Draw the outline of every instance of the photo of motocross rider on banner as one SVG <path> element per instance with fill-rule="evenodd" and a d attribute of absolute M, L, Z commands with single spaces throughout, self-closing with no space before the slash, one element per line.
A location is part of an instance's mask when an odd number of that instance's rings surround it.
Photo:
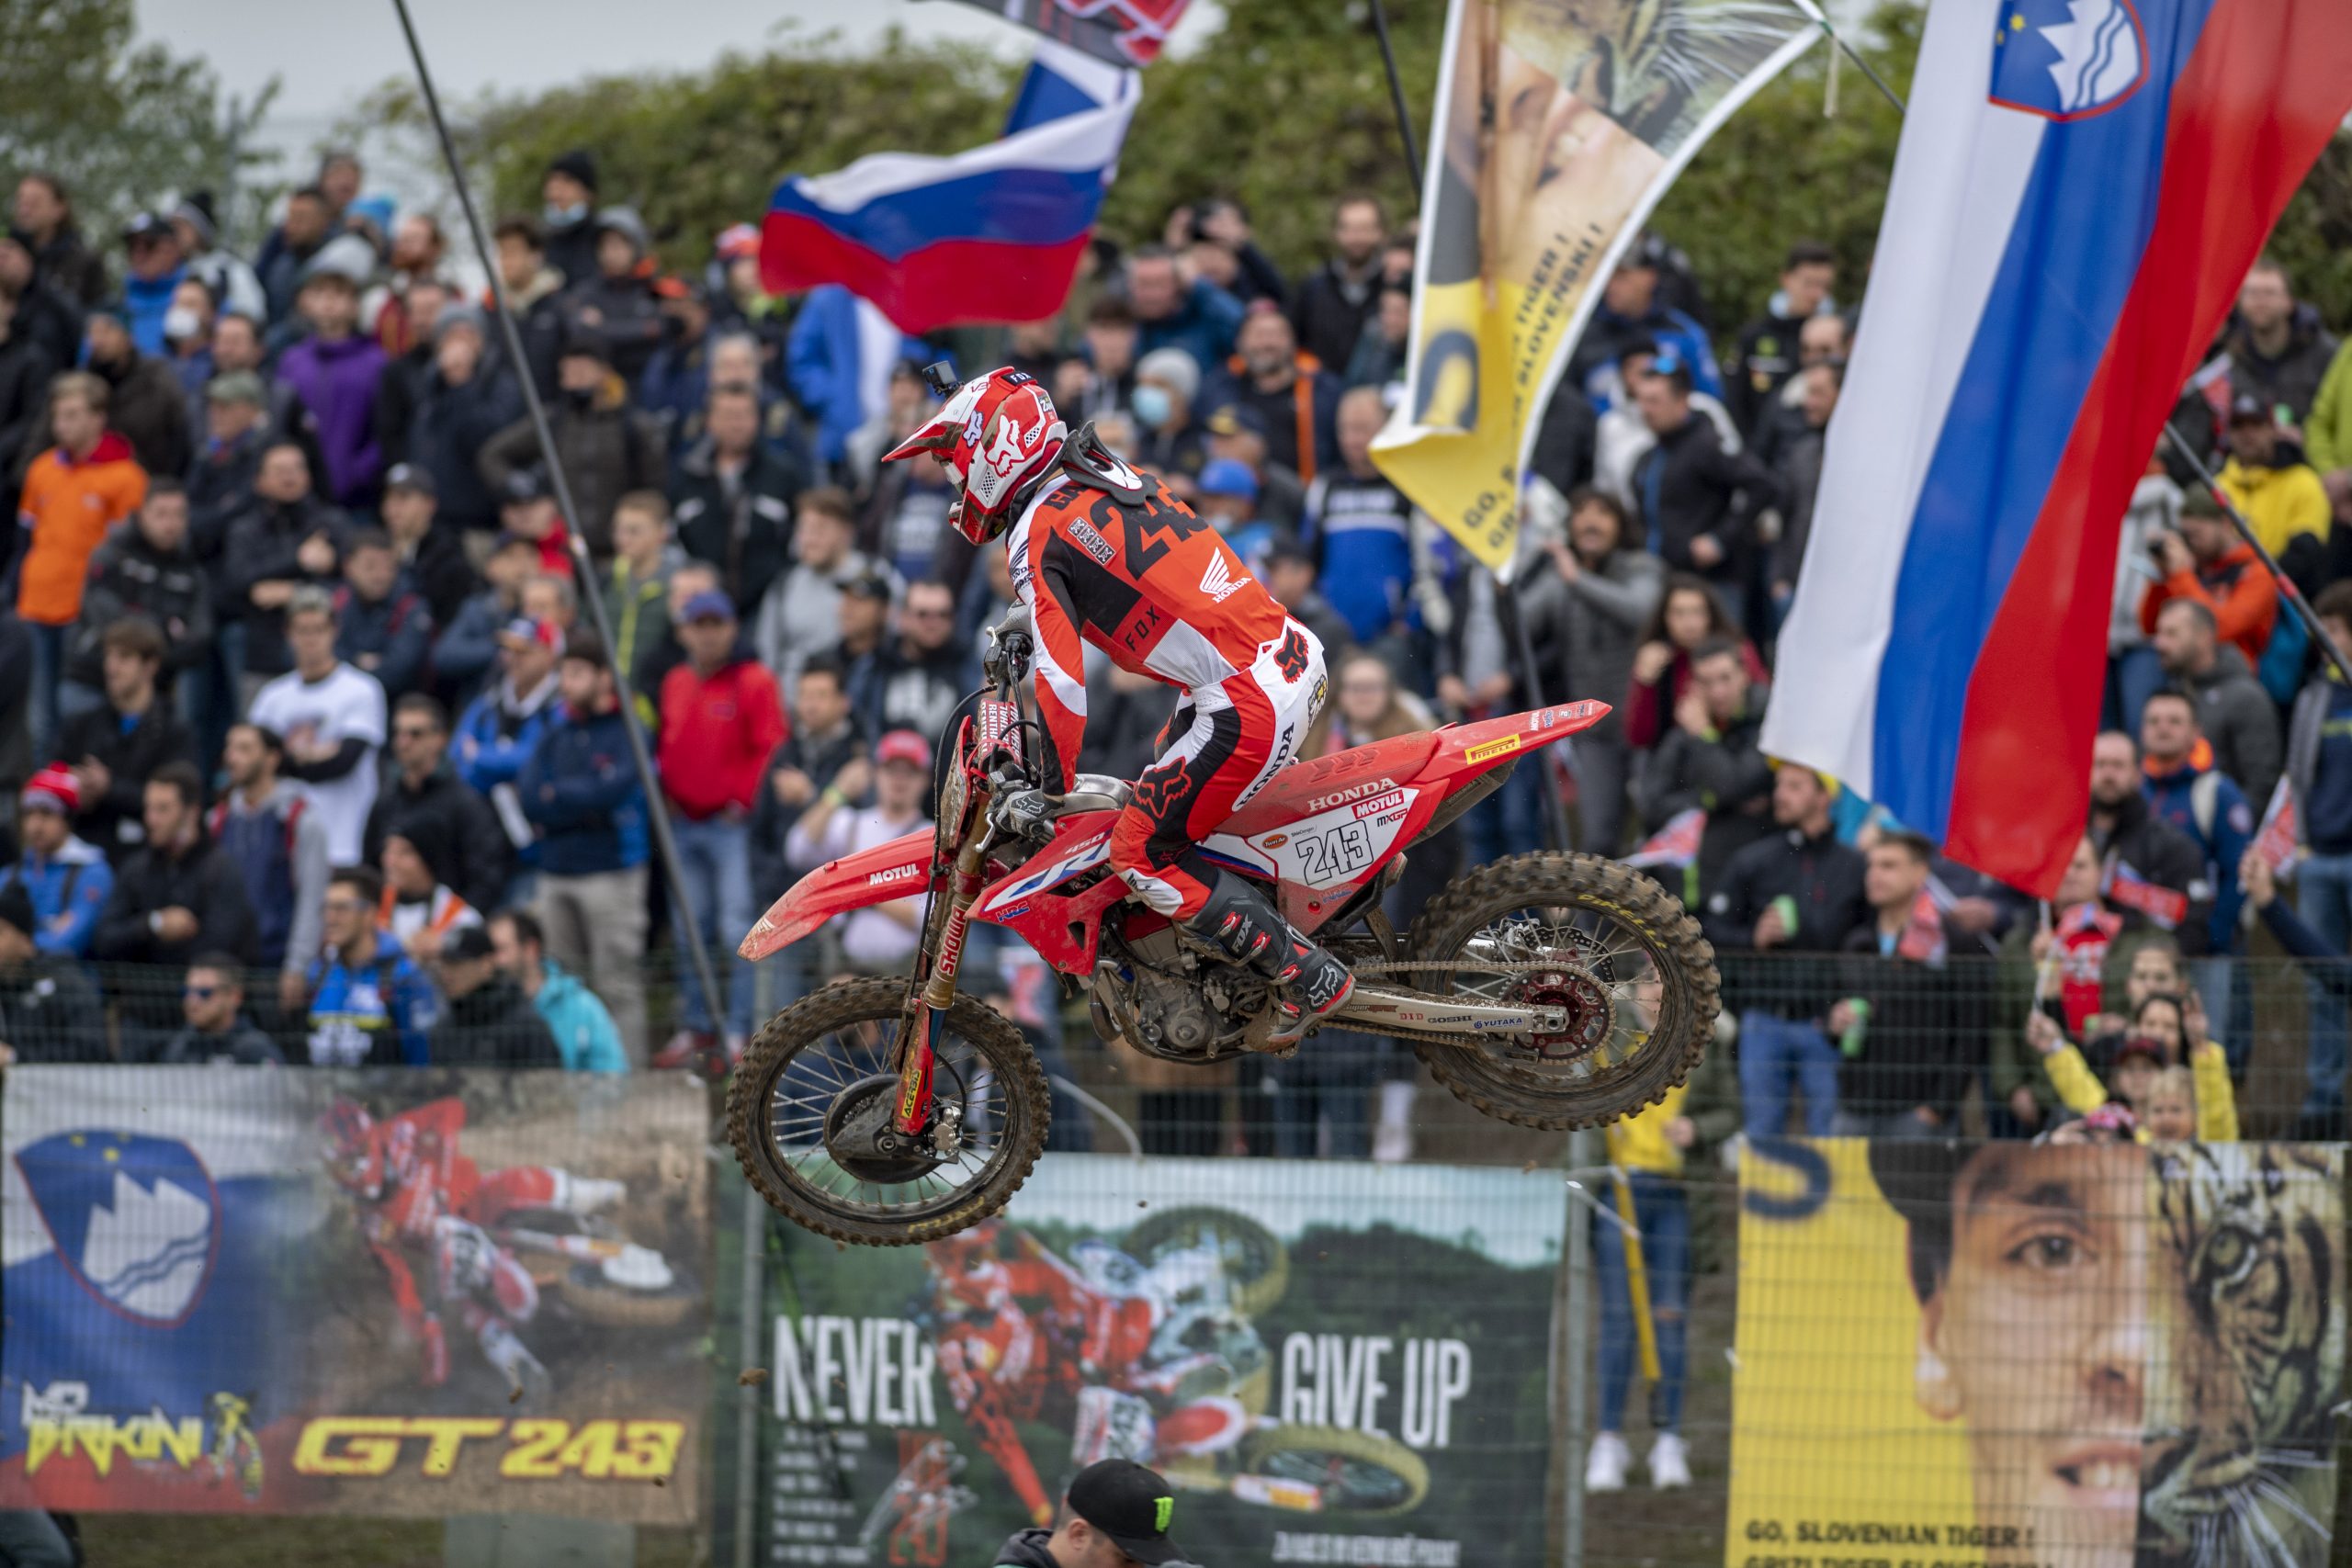
<path fill-rule="evenodd" d="M 1177 1493 L 1175 1534 L 1199 1561 L 1340 1562 L 1410 1539 L 1413 1562 L 1462 1563 L 1470 1540 L 1482 1565 L 1541 1562 L 1542 1511 L 1521 1506 L 1545 1484 L 1548 1337 L 1566 1204 L 1533 1201 L 1529 1182 L 1556 1188 L 1556 1174 L 1357 1165 L 1156 1161 L 1149 1170 L 1111 1156 L 1047 1156 L 1003 1217 L 912 1250 L 838 1250 L 784 1227 L 800 1296 L 774 1305 L 771 1381 L 775 1487 L 770 1539 L 812 1547 L 819 1538 L 910 1568 L 947 1568 L 1051 1516 L 1072 1474 L 1098 1459 L 1131 1459 L 1157 1470 Z M 837 1465 L 854 1507 L 842 1514 L 824 1470 Z"/>
<path fill-rule="evenodd" d="M 527 1508 L 586 1517 L 676 1522 L 694 1508 L 710 1228 L 702 1098 L 689 1083 L 459 1072 L 321 1072 L 240 1078 L 234 1101 L 220 1098 L 226 1077 L 197 1068 L 27 1069 L 9 1083 L 6 1376 L 27 1394 L 0 1404 L 0 1498 L 59 1508 L 436 1515 L 517 1509 L 516 1480 L 528 1480 Z"/>

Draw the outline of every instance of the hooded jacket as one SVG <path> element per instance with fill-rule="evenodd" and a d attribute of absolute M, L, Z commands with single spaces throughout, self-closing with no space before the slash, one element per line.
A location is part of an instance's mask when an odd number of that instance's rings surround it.
<path fill-rule="evenodd" d="M 99 917 L 113 889 L 114 874 L 102 851 L 78 837 L 70 837 L 54 855 L 41 856 L 28 848 L 16 863 L 0 868 L 0 888 L 15 881 L 26 888 L 40 928 L 32 934 L 40 953 L 80 959 L 88 953 Z"/>
<path fill-rule="evenodd" d="M 790 567 L 795 503 L 803 483 L 797 466 L 755 440 L 745 467 L 729 484 L 720 477 L 714 442 L 707 435 L 685 453 L 672 478 L 669 494 L 679 543 L 689 557 L 715 565 L 741 618 L 755 615 L 769 587 Z"/>
<path fill-rule="evenodd" d="M 437 1066 L 557 1067 L 565 1065 L 547 1023 L 512 979 L 498 974 L 467 995 L 449 998 L 427 1035 L 427 1059 Z"/>
<path fill-rule="evenodd" d="M 59 626 L 71 625 L 79 614 L 89 562 L 112 526 L 125 519 L 145 501 L 146 477 L 124 435 L 108 428 L 85 457 L 74 457 L 61 446 L 51 447 L 35 459 L 28 474 L 20 500 L 18 523 L 30 536 L 19 569 L 17 612 L 30 623 Z"/>
<path fill-rule="evenodd" d="M 485 483 L 475 457 L 487 443 L 524 415 L 521 389 L 501 353 L 486 348 L 473 376 L 462 385 L 451 385 L 435 367 L 424 378 L 408 424 L 402 456 L 431 472 L 436 486 L 435 530 L 494 529 L 499 524 L 499 502 Z"/>
<path fill-rule="evenodd" d="M 96 688 L 104 686 L 103 637 L 107 626 L 130 615 L 142 615 L 155 622 L 166 638 L 164 667 L 168 677 L 209 659 L 214 619 L 211 581 L 188 544 L 170 552 L 155 549 L 132 519 L 118 525 L 91 556 L 77 626 L 68 645 L 66 676 Z"/>
<path fill-rule="evenodd" d="M 387 357 L 372 337 L 356 336 L 330 342 L 312 335 L 288 349 L 279 359 L 278 375 L 296 388 L 313 417 L 325 469 L 322 489 L 342 506 L 357 506 L 372 501 L 384 463 L 375 427 L 375 406 Z"/>
<path fill-rule="evenodd" d="M 182 475 L 187 471 L 195 447 L 188 422 L 187 393 L 177 373 L 166 360 L 139 354 L 134 347 L 112 366 L 91 359 L 85 367 L 104 379 L 109 386 L 108 424 L 129 442 L 140 464 L 151 474 Z"/>
<path fill-rule="evenodd" d="M 658 751 L 663 790 L 673 808 L 691 820 L 706 820 L 731 810 L 748 816 L 763 786 L 767 761 L 788 734 L 775 675 L 741 650 L 706 678 L 689 662 L 672 669 L 664 679 L 659 698 L 662 721 Z"/>
<path fill-rule="evenodd" d="M 611 1074 L 627 1073 L 630 1068 L 616 1024 L 605 1004 L 576 977 L 551 960 L 542 960 L 543 980 L 533 1004 L 551 1034 L 566 1070 Z"/>
<path fill-rule="evenodd" d="M 74 960 L 40 953 L 19 967 L 0 974 L 0 1034 L 24 1064 L 110 1061 L 105 1015 L 91 983 Z"/>
<path fill-rule="evenodd" d="M 2251 334 L 2242 321 L 2233 321 L 2222 343 L 2231 363 L 2230 385 L 2233 394 L 2252 394 L 2268 404 L 2287 407 L 2292 423 L 2301 423 L 2313 405 L 2336 351 L 2336 343 L 2325 329 L 2316 308 L 2307 301 L 2298 301 L 2290 319 L 2287 340 L 2277 356 L 2267 355 L 2254 346 Z"/>
<path fill-rule="evenodd" d="M 648 849 L 647 805 L 630 757 L 624 719 L 617 709 L 580 718 L 559 706 L 554 719 L 523 767 L 514 786 L 523 814 L 538 828 L 539 869 L 549 876 L 585 876 L 634 868 L 646 863 Z"/>
<path fill-rule="evenodd" d="M 2195 694 L 2203 737 L 2211 744 L 2213 765 L 2235 783 L 2256 809 L 2267 807 L 2283 765 L 2283 747 L 2276 705 L 2253 674 L 2247 659 L 2234 647 L 2219 647 L 2214 663 L 2202 674 L 2182 678 L 2181 683 Z"/>
<path fill-rule="evenodd" d="M 174 702 L 159 689 L 151 698 L 147 710 L 126 728 L 123 716 L 108 701 L 67 719 L 61 728 L 58 742 L 60 755 L 74 759 L 95 757 L 112 775 L 105 794 L 83 802 L 77 826 L 119 866 L 144 843 L 143 803 L 146 782 L 164 764 L 176 761 L 196 763 L 198 749 L 191 728 L 183 721 Z"/>
<path fill-rule="evenodd" d="M 2245 465 L 2233 456 L 2225 461 L 2217 478 L 2220 487 L 2246 519 L 2262 545 L 2302 582 L 2305 579 L 2304 557 L 2315 567 L 2333 525 L 2331 505 L 2318 474 L 2309 464 L 2285 459 L 2262 468 Z"/>
<path fill-rule="evenodd" d="M 2237 647 L 2249 669 L 2258 664 L 2278 615 L 2278 590 L 2269 574 L 2260 567 L 2252 547 L 2241 542 L 2214 561 L 2194 563 L 2191 568 L 2172 573 L 2149 586 L 2141 603 L 2140 622 L 2143 633 L 2153 635 L 2162 606 L 2177 597 L 2202 604 L 2214 615 L 2220 638 Z"/>
<path fill-rule="evenodd" d="M 95 959 L 186 966 L 198 954 L 219 950 L 249 964 L 257 956 L 255 918 L 237 867 L 207 836 L 200 835 L 177 856 L 153 843 L 130 856 L 119 871 L 116 886 L 101 916 L 90 953 Z M 198 919 L 198 932 L 187 941 L 168 942 L 154 931 L 150 917 L 174 907 L 186 908 Z"/>
<path fill-rule="evenodd" d="M 2240 952 L 2239 912 L 2245 897 L 2235 871 L 2255 834 L 2255 818 L 2245 795 L 2230 777 L 2214 772 L 2211 746 L 2202 740 L 2177 768 L 2162 769 L 2152 758 L 2146 765 L 2143 789 L 2154 814 L 2191 840 L 2205 863 L 2205 879 L 2214 892 L 2206 931 L 2211 953 Z M 2199 784 L 2210 773 L 2211 784 Z"/>
<path fill-rule="evenodd" d="M 237 868 L 256 917 L 258 964 L 285 970 L 303 972 L 321 951 L 323 905 L 331 866 L 325 822 L 310 808 L 305 788 L 294 780 L 280 780 L 261 806 L 249 805 L 241 790 L 231 790 L 209 812 L 206 824 L 216 843 Z"/>
<path fill-rule="evenodd" d="M 556 448 L 581 517 L 571 521 L 585 537 L 592 553 L 600 560 L 611 555 L 611 515 L 620 495 L 636 489 L 664 490 L 668 471 L 667 452 L 658 423 L 629 406 L 627 387 L 618 376 L 608 374 L 586 404 L 560 398 L 548 412 Z M 502 494 L 514 471 L 537 466 L 540 460 L 536 431 L 526 418 L 506 427 L 481 447 L 477 459 L 480 475 L 492 494 Z"/>
<path fill-rule="evenodd" d="M 379 864 L 384 838 L 423 818 L 427 825 L 417 829 L 446 847 L 450 863 L 435 869 L 467 903 L 479 910 L 495 910 L 502 903 L 512 857 L 512 845 L 490 803 L 459 778 L 447 761 L 414 789 L 396 767 L 388 776 L 368 816 L 364 839 L 364 858 L 369 864 Z"/>

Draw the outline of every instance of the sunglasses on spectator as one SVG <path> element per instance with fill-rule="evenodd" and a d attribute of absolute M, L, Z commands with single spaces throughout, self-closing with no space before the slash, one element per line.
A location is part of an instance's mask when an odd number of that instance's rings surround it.
<path fill-rule="evenodd" d="M 201 1000 L 209 1000 L 221 988 L 218 987 L 191 985 L 184 987 L 184 997 Z"/>
<path fill-rule="evenodd" d="M 365 912 L 368 907 L 362 902 L 355 899 L 335 899 L 332 898 L 325 901 L 322 906 L 325 912 L 337 913 Z"/>
<path fill-rule="evenodd" d="M 393 733 L 395 739 L 422 739 L 428 738 L 437 733 L 433 727 L 423 725 L 404 725 L 395 727 Z"/>

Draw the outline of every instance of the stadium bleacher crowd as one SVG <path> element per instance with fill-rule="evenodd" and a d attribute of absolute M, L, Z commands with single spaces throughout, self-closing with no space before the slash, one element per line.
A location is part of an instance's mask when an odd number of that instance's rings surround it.
<path fill-rule="evenodd" d="M 1285 276 L 1233 202 L 1204 198 L 1137 244 L 1099 239 L 1066 310 L 1051 320 L 905 339 L 842 288 L 767 296 L 749 225 L 716 236 L 707 269 L 675 272 L 585 150 L 545 171 L 544 212 L 499 221 L 496 260 L 525 348 L 515 361 L 431 213 L 393 211 L 350 154 L 329 155 L 250 259 L 225 247 L 204 193 L 177 196 L 109 236 L 85 231 L 61 181 L 24 173 L 0 244 L 0 463 L 18 506 L 0 589 L 0 1048 L 8 1059 L 548 1064 L 592 1070 L 728 1064 L 766 1009 L 839 971 L 899 969 L 917 941 L 909 909 L 865 911 L 760 978 L 725 955 L 762 908 L 814 863 L 922 821 L 933 749 L 1011 594 L 1001 552 L 977 553 L 944 525 L 951 495 L 932 466 L 876 461 L 930 407 L 919 366 L 1013 364 L 1195 506 L 1329 649 L 1333 697 L 1308 754 L 1566 695 L 1616 705 L 1547 783 L 1530 766 L 1415 863 L 1397 894 L 1399 924 L 1454 868 L 1546 843 L 1645 857 L 1698 914 L 1723 958 L 1747 1130 L 2030 1135 L 2086 1115 L 2233 1126 L 2258 1032 L 2249 948 L 2306 964 L 2302 1049 L 2250 1097 L 2268 1129 L 2341 1135 L 2347 1018 L 2336 965 L 2352 936 L 2352 704 L 2218 508 L 2182 473 L 2152 462 L 2124 525 L 2091 811 L 2067 886 L 2048 908 L 1973 874 L 1814 773 L 1775 766 L 1758 747 L 1775 636 L 1801 575 L 1827 427 L 1860 321 L 1830 251 L 1800 242 L 1750 321 L 1713 321 L 1681 254 L 1647 237 L 1620 263 L 1541 423 L 1513 597 L 1532 664 L 1508 639 L 1493 581 L 1378 472 L 1368 455 L 1405 372 L 1413 241 L 1371 197 L 1337 199 L 1323 262 Z M 2344 644 L 2352 630 L 2352 360 L 2276 265 L 2258 263 L 2176 420 Z M 1405 1145 L 1402 1054 L 1362 1048 L 1247 1066 L 1245 1083 L 1134 1072 L 1151 1148 L 1396 1154 Z M 1173 694 L 1091 667 L 1087 770 L 1138 772 Z M 1035 961 L 1000 944 L 981 953 L 983 982 L 1058 1059 L 1076 1051 Z M 665 815 L 725 996 L 703 997 L 649 861 L 651 813 Z M 2289 897 L 2255 842 L 2281 789 L 2300 837 Z M 661 798 L 640 790 L 618 715 L 623 679 L 654 741 Z M 577 516 L 560 510 L 520 389 L 544 396 Z"/>

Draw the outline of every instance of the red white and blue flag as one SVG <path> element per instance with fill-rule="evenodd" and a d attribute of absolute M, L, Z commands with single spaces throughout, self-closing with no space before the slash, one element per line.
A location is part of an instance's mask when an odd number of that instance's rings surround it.
<path fill-rule="evenodd" d="M 787 177 L 775 190 L 763 227 L 762 274 L 764 287 L 778 293 L 837 282 L 875 304 L 902 331 L 916 335 L 959 323 L 1034 321 L 1057 311 L 1068 296 L 1139 96 L 1139 73 L 1042 38 L 1000 141 L 951 157 L 885 152 L 868 156 L 831 175 Z"/>
<path fill-rule="evenodd" d="M 1939 842 L 1951 858 L 2034 892 L 2054 890 L 2084 822 L 2120 524 L 2165 420 L 2284 205 L 2352 105 L 2352 13 L 2335 0 L 1948 0 L 1930 7 L 1855 356 L 1830 431 L 1812 540 L 1787 626 L 1762 739 L 1768 752 L 1823 769 Z"/>

